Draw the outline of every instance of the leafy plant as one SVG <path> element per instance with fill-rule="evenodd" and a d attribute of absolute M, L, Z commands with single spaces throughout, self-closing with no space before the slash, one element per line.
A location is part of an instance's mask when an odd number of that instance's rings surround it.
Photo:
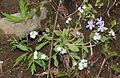
<path fill-rule="evenodd" d="M 100 8 L 104 5 L 103 0 L 96 0 L 95 7 L 96 5 L 99 9 Z"/>
<path fill-rule="evenodd" d="M 70 33 L 73 31 L 70 31 L 69 27 L 68 29 L 63 29 L 63 31 L 59 30 L 61 31 L 57 30 L 54 31 L 56 36 L 58 37 L 56 40 L 55 44 L 54 42 L 54 51 L 56 52 L 53 56 L 54 61 L 54 65 L 57 67 L 59 64 L 59 62 L 57 56 L 59 54 L 63 55 L 61 54 L 67 54 L 65 53 L 69 54 L 69 55 L 73 62 L 76 62 L 74 61 L 79 62 L 80 60 L 80 58 L 78 54 L 80 53 L 77 53 L 81 50 L 79 49 L 83 49 L 82 53 L 83 51 L 83 55 L 87 55 L 85 54 L 88 53 L 88 49 L 86 45 L 83 41 L 83 38 L 81 36 L 73 38 L 74 39 L 70 39 L 72 38 Z"/>
<path fill-rule="evenodd" d="M 71 75 L 73 75 L 75 71 L 71 68 L 68 68 L 65 72 L 64 70 L 59 72 L 56 77 L 61 77 L 68 76 L 69 78 L 73 76 Z"/>
<path fill-rule="evenodd" d="M 32 12 L 27 12 L 28 9 L 25 1 L 23 0 L 19 0 L 19 5 L 20 11 L 20 15 L 16 16 L 10 15 L 6 13 L 3 13 L 2 11 L 2 15 L 4 15 L 9 21 L 17 23 L 20 22 L 25 21 L 32 18 L 36 13 L 36 10 L 34 9 L 30 11 Z"/>
<path fill-rule="evenodd" d="M 40 66 L 41 67 L 45 70 L 46 63 L 44 62 L 48 61 L 48 56 L 42 52 L 41 51 L 42 48 L 49 43 L 49 39 L 48 41 L 46 37 L 45 39 L 43 38 L 44 34 L 43 36 L 41 35 L 43 39 L 42 38 L 42 42 L 40 41 L 34 48 L 30 47 L 28 47 L 27 43 L 26 45 L 27 40 L 24 40 L 27 38 L 21 39 L 23 38 L 16 39 L 14 36 L 13 38 L 9 40 L 11 45 L 12 45 L 12 46 L 14 50 L 18 49 L 23 52 L 24 52 L 22 55 L 17 58 L 14 65 L 12 66 L 14 67 L 20 64 L 21 62 L 26 61 L 27 61 L 28 65 L 28 69 L 30 69 L 32 73 L 32 75 L 34 75 L 36 71 L 36 65 Z M 35 52 L 37 52 L 36 56 L 35 53 Z M 38 58 L 35 58 L 36 57 Z"/>
<path fill-rule="evenodd" d="M 111 67 L 113 71 L 114 71 L 118 73 L 120 73 L 120 67 L 116 66 L 117 65 L 112 65 L 112 67 Z"/>
<path fill-rule="evenodd" d="M 102 52 L 107 58 L 111 58 L 118 55 L 117 54 L 116 52 L 111 50 L 111 49 L 106 42 L 104 45 L 103 43 L 102 50 L 103 48 Z"/>

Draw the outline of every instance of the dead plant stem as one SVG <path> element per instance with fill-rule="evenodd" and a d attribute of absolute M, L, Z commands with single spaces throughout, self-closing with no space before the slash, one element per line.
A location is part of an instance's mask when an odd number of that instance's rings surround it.
<path fill-rule="evenodd" d="M 99 71 L 97 75 L 99 77 L 102 70 L 107 59 L 108 58 L 104 58 L 104 59 L 101 66 Z"/>
<path fill-rule="evenodd" d="M 49 76 L 50 74 L 51 78 L 53 78 L 51 71 L 51 60 L 52 56 L 53 44 L 53 40 L 52 38 L 51 42 L 51 46 L 50 50 L 49 57 L 48 69 L 48 73 L 49 73 L 47 77 L 50 78 Z M 54 38 L 54 32 L 57 22 L 59 11 L 60 6 L 62 2 L 60 1 L 62 0 L 60 0 L 56 14 L 55 21 L 53 28 L 52 37 L 53 39 Z"/>

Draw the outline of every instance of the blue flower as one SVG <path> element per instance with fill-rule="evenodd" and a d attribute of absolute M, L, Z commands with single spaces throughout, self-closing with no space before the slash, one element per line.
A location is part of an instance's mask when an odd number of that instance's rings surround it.
<path fill-rule="evenodd" d="M 96 31 L 100 32 L 98 31 L 103 32 L 109 28 L 102 26 L 101 26 L 97 28 L 99 29 Z"/>
<path fill-rule="evenodd" d="M 91 30 L 95 27 L 93 24 L 93 20 L 89 20 L 91 21 L 88 21 L 88 25 L 85 27 L 88 28 Z"/>
<path fill-rule="evenodd" d="M 95 24 L 99 26 L 97 27 L 103 27 L 104 25 L 104 20 L 103 22 L 102 17 L 98 18 L 97 19 L 97 23 Z"/>

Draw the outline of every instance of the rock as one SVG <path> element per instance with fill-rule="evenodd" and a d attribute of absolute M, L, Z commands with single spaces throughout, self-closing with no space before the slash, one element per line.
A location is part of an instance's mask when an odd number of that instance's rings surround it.
<path fill-rule="evenodd" d="M 27 20 L 26 22 L 24 21 L 20 23 L 16 23 L 8 21 L 6 18 L 0 18 L 0 30 L 1 30 L 6 34 L 15 34 L 17 36 L 25 35 L 27 33 L 33 30 L 41 27 L 41 26 L 40 22 L 45 19 L 47 15 L 47 11 L 46 7 L 42 6 L 41 11 L 41 15 L 39 17 L 35 16 L 31 19 Z M 19 16 L 19 13 L 17 13 L 15 14 L 12 15 Z"/>

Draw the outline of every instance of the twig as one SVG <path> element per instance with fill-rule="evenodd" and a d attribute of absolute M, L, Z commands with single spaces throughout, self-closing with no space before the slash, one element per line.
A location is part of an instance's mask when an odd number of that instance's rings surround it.
<path fill-rule="evenodd" d="M 110 18 L 110 13 L 109 13 L 111 9 L 115 4 L 117 0 L 114 0 L 114 2 L 107 11 L 108 18 L 109 16 Z"/>
<path fill-rule="evenodd" d="M 65 18 L 70 17 L 79 11 L 77 10 L 79 9 L 76 10 L 72 13 L 65 17 Z M 84 0 L 83 0 L 82 5 L 81 3 L 80 7 L 84 4 Z"/>
<path fill-rule="evenodd" d="M 104 58 L 104 59 L 101 66 L 99 71 L 97 75 L 97 77 L 99 77 L 104 65 L 107 59 L 108 58 Z"/>
<path fill-rule="evenodd" d="M 107 1 L 107 7 L 103 13 L 99 15 L 104 15 L 107 11 L 109 8 L 110 1 L 108 0 Z"/>
<path fill-rule="evenodd" d="M 51 78 L 53 78 L 51 71 L 51 60 L 53 47 L 53 39 L 52 39 L 51 43 L 51 47 L 49 55 L 49 59 L 48 68 L 48 73 L 49 73 L 47 77 L 50 78 L 49 76 L 50 74 Z M 59 10 L 60 6 L 62 2 L 61 0 L 59 2 L 58 8 L 56 14 L 55 22 L 53 27 L 52 38 L 55 38 L 54 37 L 54 32 L 57 22 Z"/>
<path fill-rule="evenodd" d="M 93 55 L 93 47 L 91 43 L 90 44 L 90 51 L 92 57 Z"/>

